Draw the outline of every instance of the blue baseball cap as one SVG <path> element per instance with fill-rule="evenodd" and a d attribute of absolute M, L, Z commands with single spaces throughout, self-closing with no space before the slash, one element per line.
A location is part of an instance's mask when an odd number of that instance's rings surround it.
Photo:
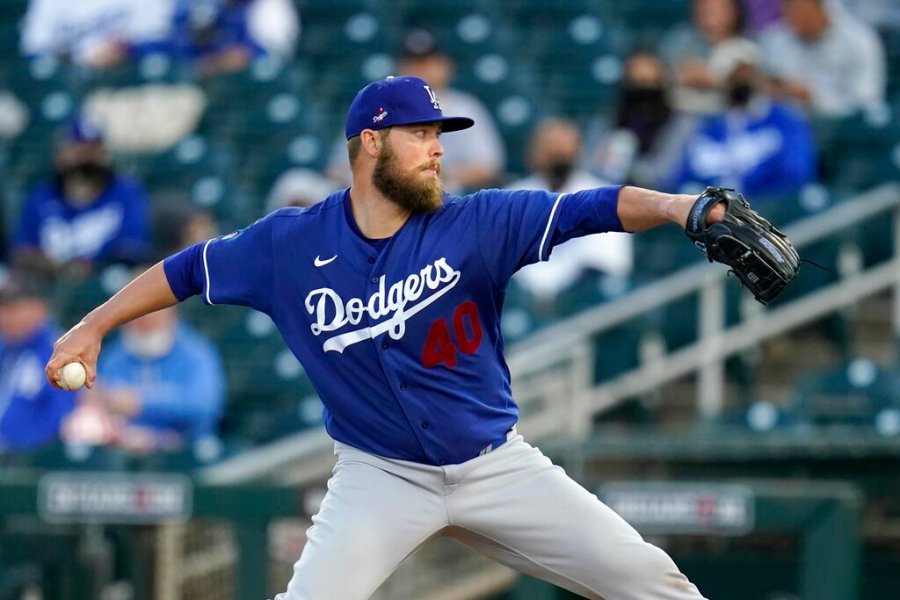
<path fill-rule="evenodd" d="M 427 82 L 421 78 L 409 76 L 396 76 L 372 82 L 359 91 L 347 112 L 345 131 L 348 140 L 361 134 L 364 129 L 378 130 L 394 126 L 438 122 L 442 123 L 442 133 L 463 130 L 474 125 L 473 119 L 466 117 L 445 117 L 435 93 Z"/>

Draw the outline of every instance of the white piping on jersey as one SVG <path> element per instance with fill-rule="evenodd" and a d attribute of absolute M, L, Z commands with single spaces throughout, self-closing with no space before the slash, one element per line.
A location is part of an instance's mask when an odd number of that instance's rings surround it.
<path fill-rule="evenodd" d="M 566 194 L 562 192 L 557 198 L 552 208 L 539 248 L 539 252 L 538 261 L 544 261 L 544 247 L 548 237 L 553 220 L 559 204 Z"/>
<path fill-rule="evenodd" d="M 210 297 L 210 284 L 209 271 L 207 259 L 207 249 L 209 245 L 213 240 L 208 240 L 203 248 L 203 262 L 205 275 L 206 285 L 206 294 L 205 294 L 207 303 L 211 305 L 213 304 Z"/>

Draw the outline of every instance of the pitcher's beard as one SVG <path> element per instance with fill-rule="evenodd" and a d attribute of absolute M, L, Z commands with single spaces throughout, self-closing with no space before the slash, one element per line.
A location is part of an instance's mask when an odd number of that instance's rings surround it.
<path fill-rule="evenodd" d="M 443 205 L 443 185 L 440 176 L 424 180 L 418 179 L 418 173 L 405 174 L 398 162 L 389 144 L 385 144 L 382 154 L 378 158 L 373 172 L 372 179 L 374 185 L 384 196 L 399 206 L 414 213 L 430 213 L 435 211 Z"/>

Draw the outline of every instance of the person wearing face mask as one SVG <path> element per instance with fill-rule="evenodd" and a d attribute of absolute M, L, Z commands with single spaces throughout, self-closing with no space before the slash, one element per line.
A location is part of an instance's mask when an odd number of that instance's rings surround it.
<path fill-rule="evenodd" d="M 681 164 L 673 177 L 672 186 L 676 189 L 709 186 L 724 186 L 739 189 L 755 200 L 780 199 L 794 195 L 806 184 L 815 180 L 817 161 L 815 141 L 808 120 L 800 111 L 786 102 L 773 99 L 764 90 L 764 77 L 752 61 L 754 54 L 744 54 L 729 73 L 724 90 L 729 106 L 725 113 L 706 118 L 685 146 Z"/>
<path fill-rule="evenodd" d="M 215 438 L 217 424 L 223 408 L 226 390 L 221 357 L 213 344 L 180 319 L 176 308 L 172 307 L 142 317 L 125 326 L 119 339 L 111 344 L 99 366 L 97 387 L 87 391 L 88 402 L 104 406 L 118 425 L 111 441 L 116 445 L 135 452 L 179 450 L 185 447 L 197 449 L 199 445 Z"/>
<path fill-rule="evenodd" d="M 626 182 L 648 187 L 658 187 L 660 173 L 671 173 L 680 158 L 682 144 L 696 126 L 697 117 L 676 111 L 670 103 L 670 82 L 661 58 L 647 49 L 638 49 L 625 59 L 620 92 L 612 118 L 602 115 L 595 118 L 587 125 L 584 167 L 604 180 Z"/>
<path fill-rule="evenodd" d="M 621 233 L 606 233 L 573 239 L 556 249 L 549 261 L 528 266 L 515 275 L 514 279 L 540 302 L 550 302 L 559 293 L 574 283 L 587 269 L 613 277 L 620 281 L 627 279 L 632 267 L 632 240 L 630 235 Z M 582 136 L 576 124 L 565 119 L 550 117 L 539 122 L 532 135 L 528 153 L 528 164 L 531 172 L 527 177 L 511 182 L 505 188 L 516 190 L 544 190 L 560 193 L 572 193 L 579 190 L 608 185 L 605 181 L 579 167 L 582 157 Z"/>
<path fill-rule="evenodd" d="M 103 131 L 97 123 L 82 115 L 72 120 L 65 129 L 57 146 L 54 159 L 54 175 L 51 180 L 36 187 L 25 201 L 11 245 L 11 258 L 15 265 L 47 274 L 79 279 L 89 275 L 96 266 L 108 263 L 136 264 L 145 260 L 149 247 L 149 212 L 144 190 L 138 182 L 115 172 L 104 144 Z"/>

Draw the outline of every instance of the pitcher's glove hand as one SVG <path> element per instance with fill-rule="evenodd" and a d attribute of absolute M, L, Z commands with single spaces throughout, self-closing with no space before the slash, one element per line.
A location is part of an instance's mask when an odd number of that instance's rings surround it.
<path fill-rule="evenodd" d="M 709 187 L 699 197 L 690 210 L 685 230 L 687 235 L 706 255 L 710 262 L 719 262 L 728 265 L 759 302 L 766 304 L 778 295 L 798 274 L 800 258 L 790 242 L 785 235 L 751 208 L 742 195 L 725 188 Z M 726 204 L 723 221 L 707 224 L 707 216 L 710 210 L 720 203 Z"/>

